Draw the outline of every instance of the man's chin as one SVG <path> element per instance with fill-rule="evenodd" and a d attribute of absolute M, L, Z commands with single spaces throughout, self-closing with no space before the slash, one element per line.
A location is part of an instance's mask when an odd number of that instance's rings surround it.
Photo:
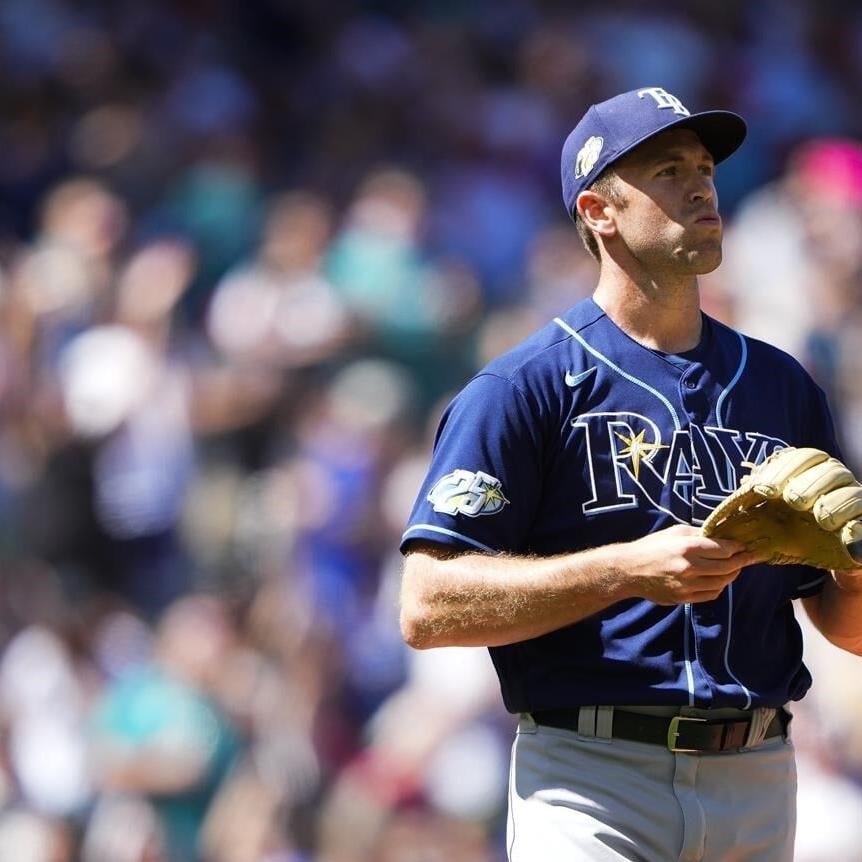
<path fill-rule="evenodd" d="M 717 255 L 705 256 L 697 262 L 699 264 L 695 273 L 697 275 L 704 275 L 713 272 L 722 263 L 722 256 L 720 252 Z"/>
<path fill-rule="evenodd" d="M 682 251 L 681 257 L 686 261 L 689 272 L 693 275 L 703 275 L 713 271 L 722 263 L 722 249 L 719 241 L 715 244 L 703 245 L 698 248 Z"/>

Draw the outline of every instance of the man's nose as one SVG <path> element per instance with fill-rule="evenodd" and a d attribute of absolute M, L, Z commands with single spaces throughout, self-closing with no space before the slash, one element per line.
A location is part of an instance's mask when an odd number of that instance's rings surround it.
<path fill-rule="evenodd" d="M 689 191 L 689 200 L 693 203 L 713 200 L 715 196 L 715 190 L 711 178 L 698 174 Z"/>

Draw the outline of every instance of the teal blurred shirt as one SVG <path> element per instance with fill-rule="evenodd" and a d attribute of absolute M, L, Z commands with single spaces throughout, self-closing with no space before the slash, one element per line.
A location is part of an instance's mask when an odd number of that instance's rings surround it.
<path fill-rule="evenodd" d="M 136 756 L 148 752 L 181 755 L 185 753 L 201 757 L 205 764 L 201 777 L 195 785 L 176 794 L 147 796 L 161 822 L 171 862 L 191 862 L 199 857 L 198 846 L 199 833 L 208 809 L 218 789 L 239 753 L 240 741 L 227 716 L 214 701 L 185 683 L 155 668 L 149 668 L 119 680 L 110 686 L 96 707 L 92 724 L 93 741 L 98 745 L 126 751 Z"/>

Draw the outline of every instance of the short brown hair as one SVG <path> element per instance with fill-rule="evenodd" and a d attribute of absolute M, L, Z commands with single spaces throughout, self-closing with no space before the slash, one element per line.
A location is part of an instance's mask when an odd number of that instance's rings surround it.
<path fill-rule="evenodd" d="M 594 191 L 602 195 L 619 208 L 625 207 L 625 199 L 621 194 L 616 183 L 617 175 L 612 168 L 606 168 L 586 190 Z M 600 260 L 598 245 L 597 241 L 593 233 L 583 220 L 576 208 L 573 214 L 577 231 L 586 249 L 596 261 Z"/>

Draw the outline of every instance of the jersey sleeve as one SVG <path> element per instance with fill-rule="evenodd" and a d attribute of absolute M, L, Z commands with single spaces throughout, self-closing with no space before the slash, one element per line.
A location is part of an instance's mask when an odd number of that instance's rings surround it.
<path fill-rule="evenodd" d="M 477 550 L 487 553 L 523 551 L 538 503 L 541 483 L 541 419 L 522 390 L 508 379 L 485 372 L 472 379 L 448 407 L 438 429 L 429 471 L 419 493 L 401 543 L 403 553 L 415 539 L 426 539 L 460 550 Z"/>
<path fill-rule="evenodd" d="M 825 394 L 809 377 L 809 394 L 807 415 L 809 424 L 806 445 L 823 450 L 839 460 L 844 460 L 836 435 L 834 424 Z M 805 598 L 820 593 L 830 573 L 824 570 L 801 565 L 799 578 L 792 598 Z"/>

